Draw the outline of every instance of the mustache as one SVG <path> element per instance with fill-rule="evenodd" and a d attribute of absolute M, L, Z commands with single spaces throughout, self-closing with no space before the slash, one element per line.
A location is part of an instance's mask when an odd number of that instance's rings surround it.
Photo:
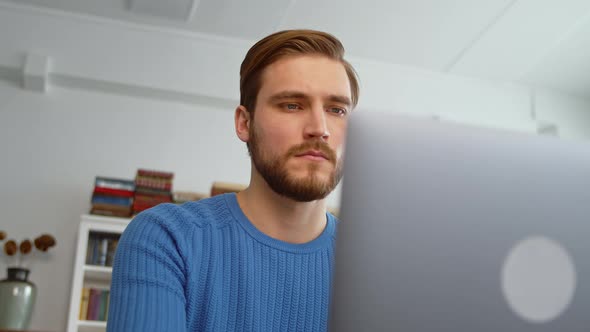
<path fill-rule="evenodd" d="M 325 141 L 317 139 L 319 140 L 308 141 L 296 146 L 291 147 L 287 152 L 287 157 L 292 157 L 306 152 L 310 150 L 315 150 L 319 151 L 325 155 L 330 162 L 335 163 L 337 158 L 336 153 Z"/>

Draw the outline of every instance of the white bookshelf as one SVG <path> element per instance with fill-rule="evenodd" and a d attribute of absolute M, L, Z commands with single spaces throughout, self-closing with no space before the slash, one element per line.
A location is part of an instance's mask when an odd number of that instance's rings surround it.
<path fill-rule="evenodd" d="M 85 332 L 102 332 L 106 331 L 106 322 L 94 321 L 78 320 L 76 326 L 76 331 Z"/>
<path fill-rule="evenodd" d="M 79 227 L 78 237 L 75 260 L 73 271 L 72 285 L 68 321 L 67 332 L 102 332 L 106 331 L 106 322 L 81 320 L 79 319 L 82 290 L 85 287 L 90 287 L 102 289 L 109 289 L 111 281 L 112 268 L 107 266 L 98 266 L 86 264 L 89 235 L 94 232 L 99 233 L 107 233 L 120 235 L 132 219 L 91 215 L 82 215 Z"/>

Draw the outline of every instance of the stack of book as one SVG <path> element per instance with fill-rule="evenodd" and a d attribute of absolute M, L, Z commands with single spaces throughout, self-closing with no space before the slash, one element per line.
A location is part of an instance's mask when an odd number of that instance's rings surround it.
<path fill-rule="evenodd" d="M 79 320 L 106 321 L 108 318 L 108 307 L 110 294 L 110 290 L 85 287 L 82 290 L 80 305 Z"/>
<path fill-rule="evenodd" d="M 110 216 L 125 217 L 131 216 L 135 188 L 135 184 L 133 180 L 129 180 L 103 177 L 97 176 L 95 180 L 95 185 L 91 201 L 92 207 L 90 213 L 94 214 Z"/>
<path fill-rule="evenodd" d="M 242 191 L 247 188 L 247 186 L 242 184 L 223 182 L 214 182 L 212 185 L 210 195 L 211 197 L 222 194 L 229 193 L 236 193 Z"/>
<path fill-rule="evenodd" d="M 138 213 L 144 210 L 148 209 L 161 203 L 172 203 L 172 183 L 174 174 L 170 172 L 156 171 L 152 170 L 138 169 L 135 181 L 135 193 L 133 205 L 133 213 Z"/>
<path fill-rule="evenodd" d="M 207 196 L 209 195 L 202 193 L 186 191 L 176 191 L 174 192 L 173 193 L 173 202 L 176 204 L 182 204 L 187 202 L 196 201 L 209 197 Z"/>
<path fill-rule="evenodd" d="M 115 234 L 91 232 L 89 235 L 87 249 L 86 264 L 100 266 L 113 266 L 114 257 L 118 243 L 119 235 Z"/>

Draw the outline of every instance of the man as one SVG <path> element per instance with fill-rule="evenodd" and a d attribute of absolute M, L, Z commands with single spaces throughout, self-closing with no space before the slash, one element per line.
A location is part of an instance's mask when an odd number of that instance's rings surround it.
<path fill-rule="evenodd" d="M 235 111 L 236 135 L 247 144 L 252 164 L 250 185 L 239 194 L 227 194 L 179 206 L 164 204 L 141 213 L 129 225 L 120 239 L 114 265 L 107 331 L 326 331 L 327 327 L 336 219 L 326 211 L 325 197 L 335 188 L 341 177 L 347 116 L 358 101 L 358 83 L 354 70 L 343 58 L 344 48 L 335 37 L 322 32 L 306 30 L 292 30 L 275 33 L 261 40 L 250 49 L 241 66 L 240 75 L 241 104 Z"/>

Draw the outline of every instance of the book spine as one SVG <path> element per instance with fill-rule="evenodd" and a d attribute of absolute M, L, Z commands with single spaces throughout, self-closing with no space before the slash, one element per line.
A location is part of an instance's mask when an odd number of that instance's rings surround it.
<path fill-rule="evenodd" d="M 152 177 L 171 179 L 174 177 L 174 173 L 170 172 L 158 171 L 142 169 L 138 169 L 137 174 L 137 175 L 141 176 Z"/>
<path fill-rule="evenodd" d="M 167 203 L 172 202 L 172 197 L 170 196 L 152 196 L 136 195 L 134 201 L 138 203 L 148 204 L 152 204 Z"/>
<path fill-rule="evenodd" d="M 112 196 L 123 197 L 131 197 L 134 195 L 134 191 L 130 190 L 125 190 L 115 189 L 100 187 L 95 187 L 93 194 L 100 194 Z"/>
<path fill-rule="evenodd" d="M 90 293 L 90 289 L 85 287 L 82 290 L 80 303 L 79 320 L 86 320 L 87 318 L 89 302 Z"/>
<path fill-rule="evenodd" d="M 89 236 L 88 241 L 87 247 L 85 264 L 92 264 L 93 257 L 94 241 L 95 240 L 93 236 Z"/>
<path fill-rule="evenodd" d="M 99 240 L 96 236 L 93 240 L 92 255 L 91 265 L 96 265 L 98 264 L 99 256 Z"/>
<path fill-rule="evenodd" d="M 100 293 L 100 300 L 99 298 L 100 304 L 100 308 L 98 316 L 98 320 L 101 321 L 105 321 L 106 314 L 107 300 L 106 295 L 107 297 L 107 291 L 105 290 L 101 290 Z"/>
<path fill-rule="evenodd" d="M 92 204 L 92 209 L 103 210 L 108 210 L 122 212 L 129 212 L 130 208 L 130 206 L 118 205 L 113 204 L 95 203 L 96 204 Z"/>
<path fill-rule="evenodd" d="M 116 205 L 127 206 L 131 205 L 133 201 L 133 197 L 118 197 L 93 194 L 91 202 L 93 204 L 111 204 Z"/>
<path fill-rule="evenodd" d="M 91 288 L 89 294 L 89 300 L 86 318 L 86 320 L 95 320 L 94 316 L 96 305 L 96 293 L 97 289 Z"/>
<path fill-rule="evenodd" d="M 103 266 L 107 265 L 106 264 L 108 249 L 108 241 L 110 241 L 106 238 L 102 238 L 100 241 L 98 265 Z"/>
<path fill-rule="evenodd" d="M 168 190 L 162 190 L 150 188 L 142 187 L 141 186 L 137 188 L 135 192 L 135 196 L 139 195 L 148 196 L 172 196 L 172 192 Z"/>
<path fill-rule="evenodd" d="M 108 319 L 108 316 L 110 300 L 110 290 L 107 290 L 106 301 L 105 317 L 105 321 L 109 320 Z"/>
<path fill-rule="evenodd" d="M 93 208 L 90 212 L 91 214 L 107 216 L 116 217 L 127 218 L 131 216 L 133 212 L 131 208 L 127 211 L 126 212 L 120 211 L 116 211 L 108 209 L 97 209 Z"/>
<path fill-rule="evenodd" d="M 134 191 L 135 189 L 135 184 L 133 180 L 125 180 L 109 178 L 100 177 L 96 177 L 95 182 L 95 187 L 115 189 L 119 190 L 123 190 Z"/>
<path fill-rule="evenodd" d="M 118 243 L 118 239 L 112 239 L 109 241 L 109 245 L 106 262 L 106 266 L 113 266 L 114 260 L 115 255 Z"/>
<path fill-rule="evenodd" d="M 171 190 L 172 186 L 172 180 L 168 179 L 155 178 L 151 177 L 137 176 L 135 180 L 136 187 L 143 187 L 155 189 L 166 190 Z"/>
<path fill-rule="evenodd" d="M 135 214 L 136 213 L 146 210 L 155 206 L 159 204 L 147 203 L 145 203 L 135 202 L 133 206 L 133 210 Z"/>
<path fill-rule="evenodd" d="M 93 315 L 93 320 L 97 321 L 99 318 L 101 306 L 101 296 L 102 290 L 98 289 L 95 289 L 95 303 Z"/>

